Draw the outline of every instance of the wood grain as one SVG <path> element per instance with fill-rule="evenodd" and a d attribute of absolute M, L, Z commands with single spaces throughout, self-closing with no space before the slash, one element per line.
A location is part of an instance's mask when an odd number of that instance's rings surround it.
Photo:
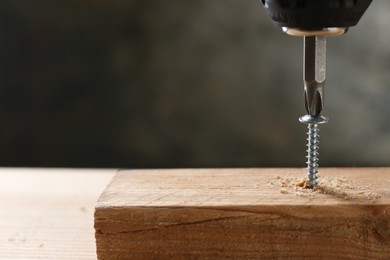
<path fill-rule="evenodd" d="M 101 196 L 95 210 L 95 224 L 98 259 L 295 259 L 390 259 L 390 168 L 329 168 L 321 170 L 321 175 L 333 178 L 343 177 L 349 181 L 349 190 L 357 195 L 346 198 L 343 194 L 335 192 L 331 194 L 317 193 L 313 196 L 301 196 L 293 192 L 282 193 L 275 180 L 288 176 L 293 177 L 303 177 L 306 172 L 302 169 L 198 169 L 176 170 L 139 170 L 119 172 Z M 376 194 L 372 198 L 365 194 Z"/>
<path fill-rule="evenodd" d="M 87 170 L 65 169 L 11 169 L 1 168 L 0 173 L 0 259 L 96 259 L 96 251 L 93 224 L 93 217 L 94 207 L 101 191 L 106 187 L 116 170 Z"/>

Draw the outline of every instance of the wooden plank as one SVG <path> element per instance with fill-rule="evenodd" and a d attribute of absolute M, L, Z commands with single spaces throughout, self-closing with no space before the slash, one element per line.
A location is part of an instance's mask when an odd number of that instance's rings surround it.
<path fill-rule="evenodd" d="M 95 224 L 98 259 L 105 259 L 268 259 L 390 259 L 390 168 L 321 168 L 322 180 L 319 189 L 313 191 L 302 188 L 303 184 L 300 179 L 305 176 L 305 169 L 198 169 L 176 170 L 139 170 L 119 172 L 101 196 L 95 210 Z"/>
<path fill-rule="evenodd" d="M 65 169 L 14 169 L 0 168 L 0 259 L 96 259 L 96 251 L 93 224 L 93 213 L 97 198 L 113 176 L 116 170 L 87 170 Z"/>

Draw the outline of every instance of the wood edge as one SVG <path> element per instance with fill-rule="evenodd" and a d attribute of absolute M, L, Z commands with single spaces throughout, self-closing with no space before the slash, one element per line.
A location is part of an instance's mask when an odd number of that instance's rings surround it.
<path fill-rule="evenodd" d="M 106 205 L 96 208 L 94 213 L 95 225 L 97 220 L 102 220 L 114 216 L 125 219 L 128 217 L 129 213 L 142 212 L 145 214 L 154 214 L 160 211 L 177 211 L 178 213 L 188 211 L 196 211 L 200 213 L 213 212 L 219 212 L 223 214 L 228 213 L 241 213 L 267 215 L 277 215 L 282 217 L 305 218 L 309 219 L 313 218 L 328 217 L 342 218 L 355 217 L 362 217 L 385 216 L 390 217 L 390 204 L 361 204 L 327 205 L 285 205 L 248 205 L 212 206 L 138 206 L 116 207 L 111 207 Z"/>
<path fill-rule="evenodd" d="M 105 206 L 101 205 L 102 197 L 105 193 L 115 182 L 119 177 L 121 175 L 120 173 L 125 170 L 118 169 L 115 174 L 110 181 L 105 187 L 103 191 L 100 194 L 95 204 L 93 218 L 94 216 L 94 226 L 95 250 L 97 258 L 97 259 L 101 259 L 101 253 L 103 252 L 100 252 L 98 244 L 101 243 L 101 239 L 102 229 L 99 225 L 98 221 L 96 220 L 100 217 L 98 216 L 102 209 L 106 208 Z"/>
<path fill-rule="evenodd" d="M 114 185 L 116 181 L 122 174 L 122 172 L 125 170 L 117 170 L 117 171 L 110 181 L 105 187 L 103 191 L 100 193 L 99 197 L 96 202 L 95 209 L 98 207 L 101 202 L 106 191 L 110 189 L 110 187 Z"/>

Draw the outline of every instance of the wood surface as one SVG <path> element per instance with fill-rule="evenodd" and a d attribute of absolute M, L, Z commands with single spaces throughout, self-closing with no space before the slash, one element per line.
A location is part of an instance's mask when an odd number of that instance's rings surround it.
<path fill-rule="evenodd" d="M 20 169 L 0 168 L 0 259 L 96 259 L 96 251 L 93 224 L 93 217 L 94 207 L 99 196 L 114 175 L 117 170 L 88 170 L 66 169 Z"/>
<path fill-rule="evenodd" d="M 118 172 L 107 189 L 102 193 L 95 210 L 95 225 L 98 259 L 390 259 L 390 168 L 320 168 L 320 175 L 329 178 L 346 186 L 325 192 L 317 191 L 312 194 L 304 194 L 283 188 L 284 178 L 297 178 L 305 176 L 305 169 L 214 169 L 138 170 Z"/>

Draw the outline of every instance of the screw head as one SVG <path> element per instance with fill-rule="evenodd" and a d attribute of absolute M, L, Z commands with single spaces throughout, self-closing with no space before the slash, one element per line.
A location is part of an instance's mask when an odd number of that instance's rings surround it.
<path fill-rule="evenodd" d="M 318 115 L 320 116 L 313 116 L 308 114 L 300 117 L 299 120 L 301 123 L 310 124 L 324 124 L 328 122 L 329 120 L 330 119 L 324 116 Z"/>

